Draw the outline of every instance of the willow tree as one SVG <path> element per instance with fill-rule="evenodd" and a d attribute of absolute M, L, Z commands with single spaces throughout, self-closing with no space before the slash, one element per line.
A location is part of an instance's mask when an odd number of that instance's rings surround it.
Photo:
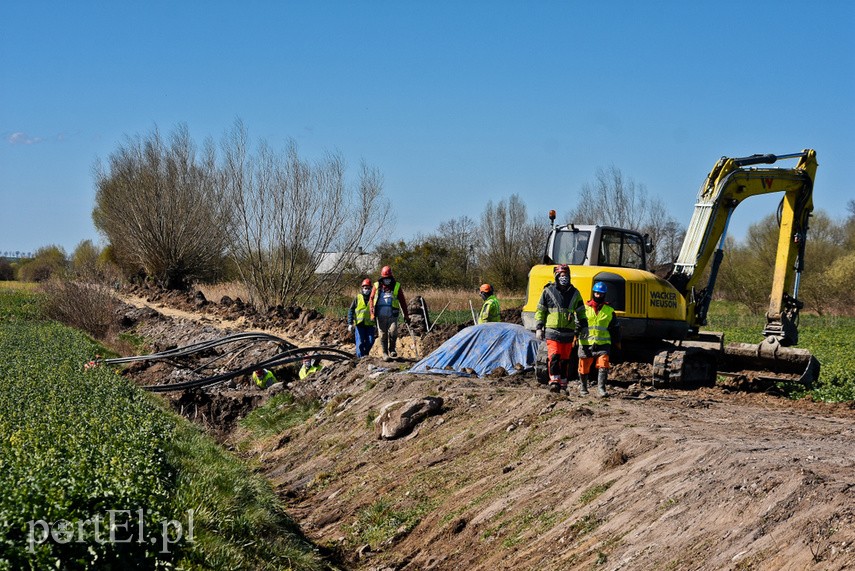
<path fill-rule="evenodd" d="M 335 292 L 342 277 L 355 270 L 356 257 L 374 243 L 389 221 L 391 207 L 382 194 L 382 178 L 378 170 L 362 164 L 356 180 L 348 181 L 345 161 L 339 154 L 329 153 L 319 160 L 311 162 L 301 157 L 295 142 L 290 141 L 283 150 L 277 151 L 262 140 L 253 151 L 249 146 L 244 126 L 238 123 L 223 142 L 223 163 L 219 179 L 229 201 L 234 223 L 230 247 L 237 269 L 255 304 L 262 307 L 305 303 L 311 300 L 328 299 L 331 292 Z M 320 276 L 317 272 L 323 253 L 339 252 L 338 262 L 331 272 Z"/>
<path fill-rule="evenodd" d="M 156 128 L 144 136 L 130 137 L 109 156 L 106 166 L 99 164 L 95 166 L 96 194 L 93 218 L 96 227 L 108 240 L 120 264 L 127 273 L 143 273 L 168 288 L 184 288 L 194 281 L 210 279 L 221 270 L 228 242 L 230 218 L 222 187 L 218 184 L 214 146 L 209 142 L 200 157 L 185 125 L 176 128 L 167 142 Z"/>
<path fill-rule="evenodd" d="M 496 203 L 488 202 L 481 216 L 480 237 L 479 266 L 483 273 L 483 280 L 499 286 L 506 290 L 519 291 L 525 287 L 529 269 L 537 262 L 543 247 L 544 232 L 529 220 L 526 207 L 519 195 L 513 194 L 507 200 L 503 199 Z"/>

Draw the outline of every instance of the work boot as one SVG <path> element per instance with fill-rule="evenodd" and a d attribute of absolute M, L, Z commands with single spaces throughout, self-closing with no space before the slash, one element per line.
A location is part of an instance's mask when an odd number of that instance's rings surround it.
<path fill-rule="evenodd" d="M 394 350 L 391 350 L 389 354 L 392 359 L 396 359 L 398 356 L 397 352 L 393 349 Z"/>
<path fill-rule="evenodd" d="M 567 391 L 568 383 L 566 379 L 560 379 L 559 384 L 561 393 L 566 395 Z"/>
<path fill-rule="evenodd" d="M 588 384 L 589 378 L 588 374 L 580 374 L 580 395 L 585 396 L 589 394 L 588 388 Z"/>
<path fill-rule="evenodd" d="M 601 397 L 607 397 L 608 393 L 606 389 L 606 382 L 608 375 L 608 369 L 598 369 L 598 395 Z"/>
<path fill-rule="evenodd" d="M 383 352 L 382 357 L 383 361 L 388 361 L 390 360 L 390 356 L 389 353 L 385 352 Z"/>
<path fill-rule="evenodd" d="M 550 381 L 549 386 L 549 391 L 553 393 L 559 393 L 561 389 L 559 382 L 555 381 Z"/>

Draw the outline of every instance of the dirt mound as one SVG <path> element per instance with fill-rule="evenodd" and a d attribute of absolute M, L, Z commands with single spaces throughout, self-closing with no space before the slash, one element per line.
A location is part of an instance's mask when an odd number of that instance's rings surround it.
<path fill-rule="evenodd" d="M 640 381 L 650 377 L 644 366 L 622 365 L 613 369 L 609 400 L 578 396 L 573 385 L 569 397 L 550 394 L 529 375 L 520 374 L 483 379 L 406 373 L 410 362 L 386 362 L 373 358 L 331 364 L 304 380 L 288 383 L 295 398 L 318 400 L 325 406 L 309 421 L 252 444 L 248 450 L 288 504 L 289 513 L 313 540 L 339 554 L 347 568 L 364 570 L 469 569 L 795 569 L 840 570 L 855 567 L 855 410 L 850 406 L 794 401 L 717 386 L 689 390 L 652 388 Z M 241 415 L 264 399 L 266 394 L 246 385 L 221 388 L 218 394 L 177 394 L 174 402 L 224 437 Z M 379 440 L 373 420 L 387 404 L 439 396 L 443 408 L 420 421 L 404 438 Z M 206 333 L 211 324 L 183 318 L 152 317 L 149 311 L 137 317 L 136 330 L 164 338 L 163 346 Z M 460 329 L 441 325 L 421 338 L 423 355 Z M 153 376 L 174 374 L 151 367 L 137 374 Z M 228 438 L 236 442 L 247 436 L 239 426 Z"/>
<path fill-rule="evenodd" d="M 850 409 L 818 407 L 807 412 L 765 395 L 728 396 L 712 389 L 653 391 L 619 378 L 611 399 L 555 397 L 524 376 L 483 379 L 413 375 L 397 370 L 381 371 L 372 363 L 360 362 L 356 367 L 328 372 L 329 377 L 311 385 L 331 402 L 309 427 L 296 428 L 254 449 L 265 461 L 265 471 L 289 502 L 290 510 L 313 539 L 339 551 L 354 569 L 695 569 L 844 569 L 855 563 L 855 454 L 849 445 L 855 433 L 855 416 Z M 410 436 L 396 441 L 377 440 L 373 427 L 366 423 L 388 402 L 419 398 L 441 394 L 444 412 L 424 420 Z M 382 534 L 375 531 L 387 521 L 396 522 Z"/>

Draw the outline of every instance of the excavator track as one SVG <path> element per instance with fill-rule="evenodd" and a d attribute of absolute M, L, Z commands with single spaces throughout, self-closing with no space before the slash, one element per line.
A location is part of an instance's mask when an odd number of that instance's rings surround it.
<path fill-rule="evenodd" d="M 714 355 L 707 350 L 695 348 L 662 351 L 654 357 L 653 370 L 653 387 L 659 387 L 690 385 L 709 385 L 715 383 L 716 371 Z"/>

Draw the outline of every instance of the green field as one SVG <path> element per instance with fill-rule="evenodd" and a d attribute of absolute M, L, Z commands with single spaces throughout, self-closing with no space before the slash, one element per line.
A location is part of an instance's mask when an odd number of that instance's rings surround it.
<path fill-rule="evenodd" d="M 0 483 L 0 569 L 287 569 L 304 570 L 328 568 L 317 553 L 301 536 L 267 483 L 185 420 L 164 409 L 158 400 L 127 382 L 114 371 L 100 366 L 86 371 L 82 365 L 104 350 L 79 332 L 41 319 L 37 295 L 25 290 L 0 288 Z"/>
<path fill-rule="evenodd" d="M 800 316 L 799 331 L 799 347 L 809 350 L 821 363 L 820 379 L 813 387 L 781 386 L 790 398 L 801 398 L 807 396 L 819 401 L 834 402 L 855 400 L 855 318 L 804 314 Z M 763 339 L 761 333 L 765 324 L 765 316 L 748 314 L 740 305 L 720 301 L 712 303 L 709 315 L 709 326 L 705 329 L 724 332 L 726 342 L 757 343 Z"/>

